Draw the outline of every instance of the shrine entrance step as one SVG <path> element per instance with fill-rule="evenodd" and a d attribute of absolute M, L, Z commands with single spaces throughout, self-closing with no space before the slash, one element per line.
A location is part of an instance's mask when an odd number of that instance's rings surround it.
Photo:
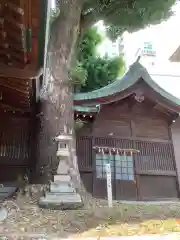
<path fill-rule="evenodd" d="M 14 196 L 17 192 L 19 188 L 18 184 L 14 183 L 0 183 L 0 201 L 2 202 Z"/>

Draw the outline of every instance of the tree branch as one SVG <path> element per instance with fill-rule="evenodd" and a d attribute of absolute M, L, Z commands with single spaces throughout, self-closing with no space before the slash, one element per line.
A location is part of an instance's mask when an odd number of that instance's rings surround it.
<path fill-rule="evenodd" d="M 89 28 L 99 20 L 99 19 L 96 18 L 95 15 L 94 11 L 92 11 L 90 12 L 85 15 L 81 15 L 81 19 L 80 24 L 81 34 L 84 35 L 84 34 L 87 30 Z"/>

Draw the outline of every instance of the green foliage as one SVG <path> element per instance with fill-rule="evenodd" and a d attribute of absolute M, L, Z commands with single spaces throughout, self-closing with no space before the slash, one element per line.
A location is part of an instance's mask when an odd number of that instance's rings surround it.
<path fill-rule="evenodd" d="M 120 74 L 121 73 L 123 73 L 124 65 L 124 63 L 121 57 L 118 57 L 110 59 L 105 57 L 103 58 L 97 57 L 93 57 L 95 58 L 90 58 L 89 60 L 84 62 L 84 68 L 87 70 L 88 74 L 87 80 L 85 85 L 83 86 L 81 86 L 81 92 L 85 92 L 90 91 L 97 89 L 98 89 L 107 85 L 114 81 Z"/>
<path fill-rule="evenodd" d="M 159 23 L 164 20 L 166 20 L 173 15 L 172 9 L 171 7 L 177 2 L 174 0 L 140 0 L 123 0 L 125 1 L 119 0 L 83 0 L 83 6 L 81 15 L 82 17 L 82 27 L 89 28 L 95 23 L 100 20 L 104 20 L 105 24 L 106 24 L 109 35 L 114 38 L 121 34 L 125 31 L 131 32 L 136 31 L 145 27 L 150 24 L 155 24 Z M 57 0 L 57 6 L 60 5 L 61 1 Z"/>
<path fill-rule="evenodd" d="M 77 66 L 71 70 L 71 75 L 74 83 L 76 86 L 82 85 L 81 90 L 86 91 L 95 89 L 106 85 L 110 82 L 114 81 L 117 76 L 124 71 L 124 64 L 122 58 L 112 59 L 94 57 L 96 52 L 96 47 L 102 40 L 100 36 L 97 33 L 96 29 L 92 28 L 87 32 L 88 29 L 99 20 L 103 20 L 107 28 L 108 36 L 112 39 L 116 38 L 126 31 L 131 32 L 141 29 L 151 24 L 157 24 L 173 15 L 172 7 L 176 2 L 176 0 L 135 0 L 83 0 L 78 2 L 83 5 L 80 7 L 82 8 L 80 22 L 80 34 L 88 33 L 84 37 L 79 46 L 79 49 Z M 64 1 L 56 0 L 57 9 L 53 13 L 52 21 L 59 15 L 60 11 L 63 13 L 63 6 L 67 3 Z"/>
<path fill-rule="evenodd" d="M 80 61 L 84 61 L 84 60 L 95 56 L 96 54 L 96 48 L 103 40 L 102 36 L 98 33 L 97 28 L 93 27 L 93 28 L 88 29 L 88 31 L 84 36 L 79 44 L 78 55 L 78 60 Z"/>
<path fill-rule="evenodd" d="M 120 75 L 124 73 L 125 67 L 123 59 L 120 57 L 108 58 L 110 57 L 106 56 L 102 58 L 97 55 L 96 51 L 97 47 L 102 41 L 103 40 L 101 36 L 98 32 L 96 28 L 90 28 L 83 38 L 79 45 L 78 54 L 77 59 L 78 57 L 78 64 L 80 64 L 81 70 L 82 72 L 86 73 L 85 75 L 81 74 L 82 78 L 81 77 L 81 81 L 73 81 L 76 87 L 76 91 L 78 90 L 77 89 L 83 92 L 91 91 L 105 86 L 114 81 Z M 76 75 L 75 73 L 74 76 Z"/>
<path fill-rule="evenodd" d="M 143 28 L 150 24 L 156 24 L 163 20 L 165 20 L 173 14 L 171 9 L 172 5 L 177 1 L 173 0 L 166 0 L 168 1 L 160 0 L 150 0 L 152 1 L 144 0 L 128 0 L 124 1 L 116 0 L 87 0 L 85 6 L 86 10 L 91 9 L 92 18 L 100 19 L 104 20 L 106 26 L 110 29 L 111 35 L 116 37 L 117 35 L 121 35 L 125 30 L 130 32 L 138 30 Z"/>
<path fill-rule="evenodd" d="M 82 66 L 81 62 L 78 61 L 75 67 L 72 68 L 70 72 L 70 77 L 72 80 L 73 85 L 77 86 L 76 85 L 80 86 L 78 85 L 84 86 L 86 82 L 88 74 L 86 69 Z"/>

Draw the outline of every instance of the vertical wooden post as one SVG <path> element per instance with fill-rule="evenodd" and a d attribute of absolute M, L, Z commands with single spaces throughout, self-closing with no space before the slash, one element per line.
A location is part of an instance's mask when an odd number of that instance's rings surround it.
<path fill-rule="evenodd" d="M 108 206 L 111 207 L 113 206 L 112 201 L 112 190 L 111 175 L 111 167 L 110 163 L 107 163 L 106 166 L 106 171 L 107 185 L 107 192 Z"/>
<path fill-rule="evenodd" d="M 174 149 L 175 163 L 177 177 L 178 189 L 178 197 L 180 197 L 180 117 L 175 121 L 177 122 L 172 123 L 171 129 L 173 144 Z"/>

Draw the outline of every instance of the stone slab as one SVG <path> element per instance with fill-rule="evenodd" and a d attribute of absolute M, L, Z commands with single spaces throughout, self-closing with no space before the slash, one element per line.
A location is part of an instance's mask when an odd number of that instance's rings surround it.
<path fill-rule="evenodd" d="M 77 191 L 68 183 L 64 182 L 62 183 L 58 183 L 60 184 L 55 183 L 51 183 L 50 188 L 50 192 L 53 193 L 74 193 Z"/>
<path fill-rule="evenodd" d="M 72 194 L 57 194 L 47 193 L 45 197 L 47 201 L 64 202 L 80 202 L 82 201 L 80 195 L 76 193 Z"/>
<path fill-rule="evenodd" d="M 70 156 L 70 152 L 65 149 L 58 149 L 56 154 L 58 157 L 62 157 L 60 156 L 65 157 L 69 157 Z"/>
<path fill-rule="evenodd" d="M 0 223 L 4 221 L 8 216 L 8 212 L 6 208 L 0 206 Z"/>
<path fill-rule="evenodd" d="M 66 160 L 60 160 L 57 171 L 57 174 L 63 174 L 66 175 L 64 174 L 68 175 L 69 167 L 66 162 Z"/>
<path fill-rule="evenodd" d="M 8 198 L 14 195 L 18 189 L 18 187 L 14 186 L 6 186 L 2 185 L 4 186 L 0 186 L 0 200 L 3 201 Z"/>
<path fill-rule="evenodd" d="M 69 182 L 61 182 L 61 183 L 57 181 L 58 182 L 51 182 L 51 184 L 49 185 L 54 186 L 56 187 L 61 185 L 62 186 L 72 186 L 72 182 L 71 181 Z"/>
<path fill-rule="evenodd" d="M 55 136 L 55 140 L 61 142 L 61 141 L 65 142 L 69 141 L 68 142 L 73 140 L 72 135 L 64 135 L 62 134 L 60 135 L 56 137 Z"/>
<path fill-rule="evenodd" d="M 81 199 L 80 195 L 76 194 L 72 195 L 58 195 L 60 196 L 47 194 L 46 195 L 46 196 L 41 198 L 40 197 L 39 206 L 43 208 L 53 209 L 68 210 L 72 209 L 70 210 L 81 208 L 83 205 L 83 203 Z"/>
<path fill-rule="evenodd" d="M 58 182 L 56 183 L 61 182 L 70 182 L 71 181 L 71 177 L 68 175 L 64 175 L 60 174 L 62 175 L 55 175 L 54 178 L 54 182 Z"/>
<path fill-rule="evenodd" d="M 76 192 L 72 193 L 67 192 L 69 193 L 65 192 L 67 193 L 64 192 L 60 193 L 55 192 L 57 193 L 52 192 L 48 192 L 45 194 L 50 195 L 62 196 L 66 196 L 68 193 L 68 195 L 71 194 L 69 195 L 73 194 L 71 195 L 76 194 Z"/>

